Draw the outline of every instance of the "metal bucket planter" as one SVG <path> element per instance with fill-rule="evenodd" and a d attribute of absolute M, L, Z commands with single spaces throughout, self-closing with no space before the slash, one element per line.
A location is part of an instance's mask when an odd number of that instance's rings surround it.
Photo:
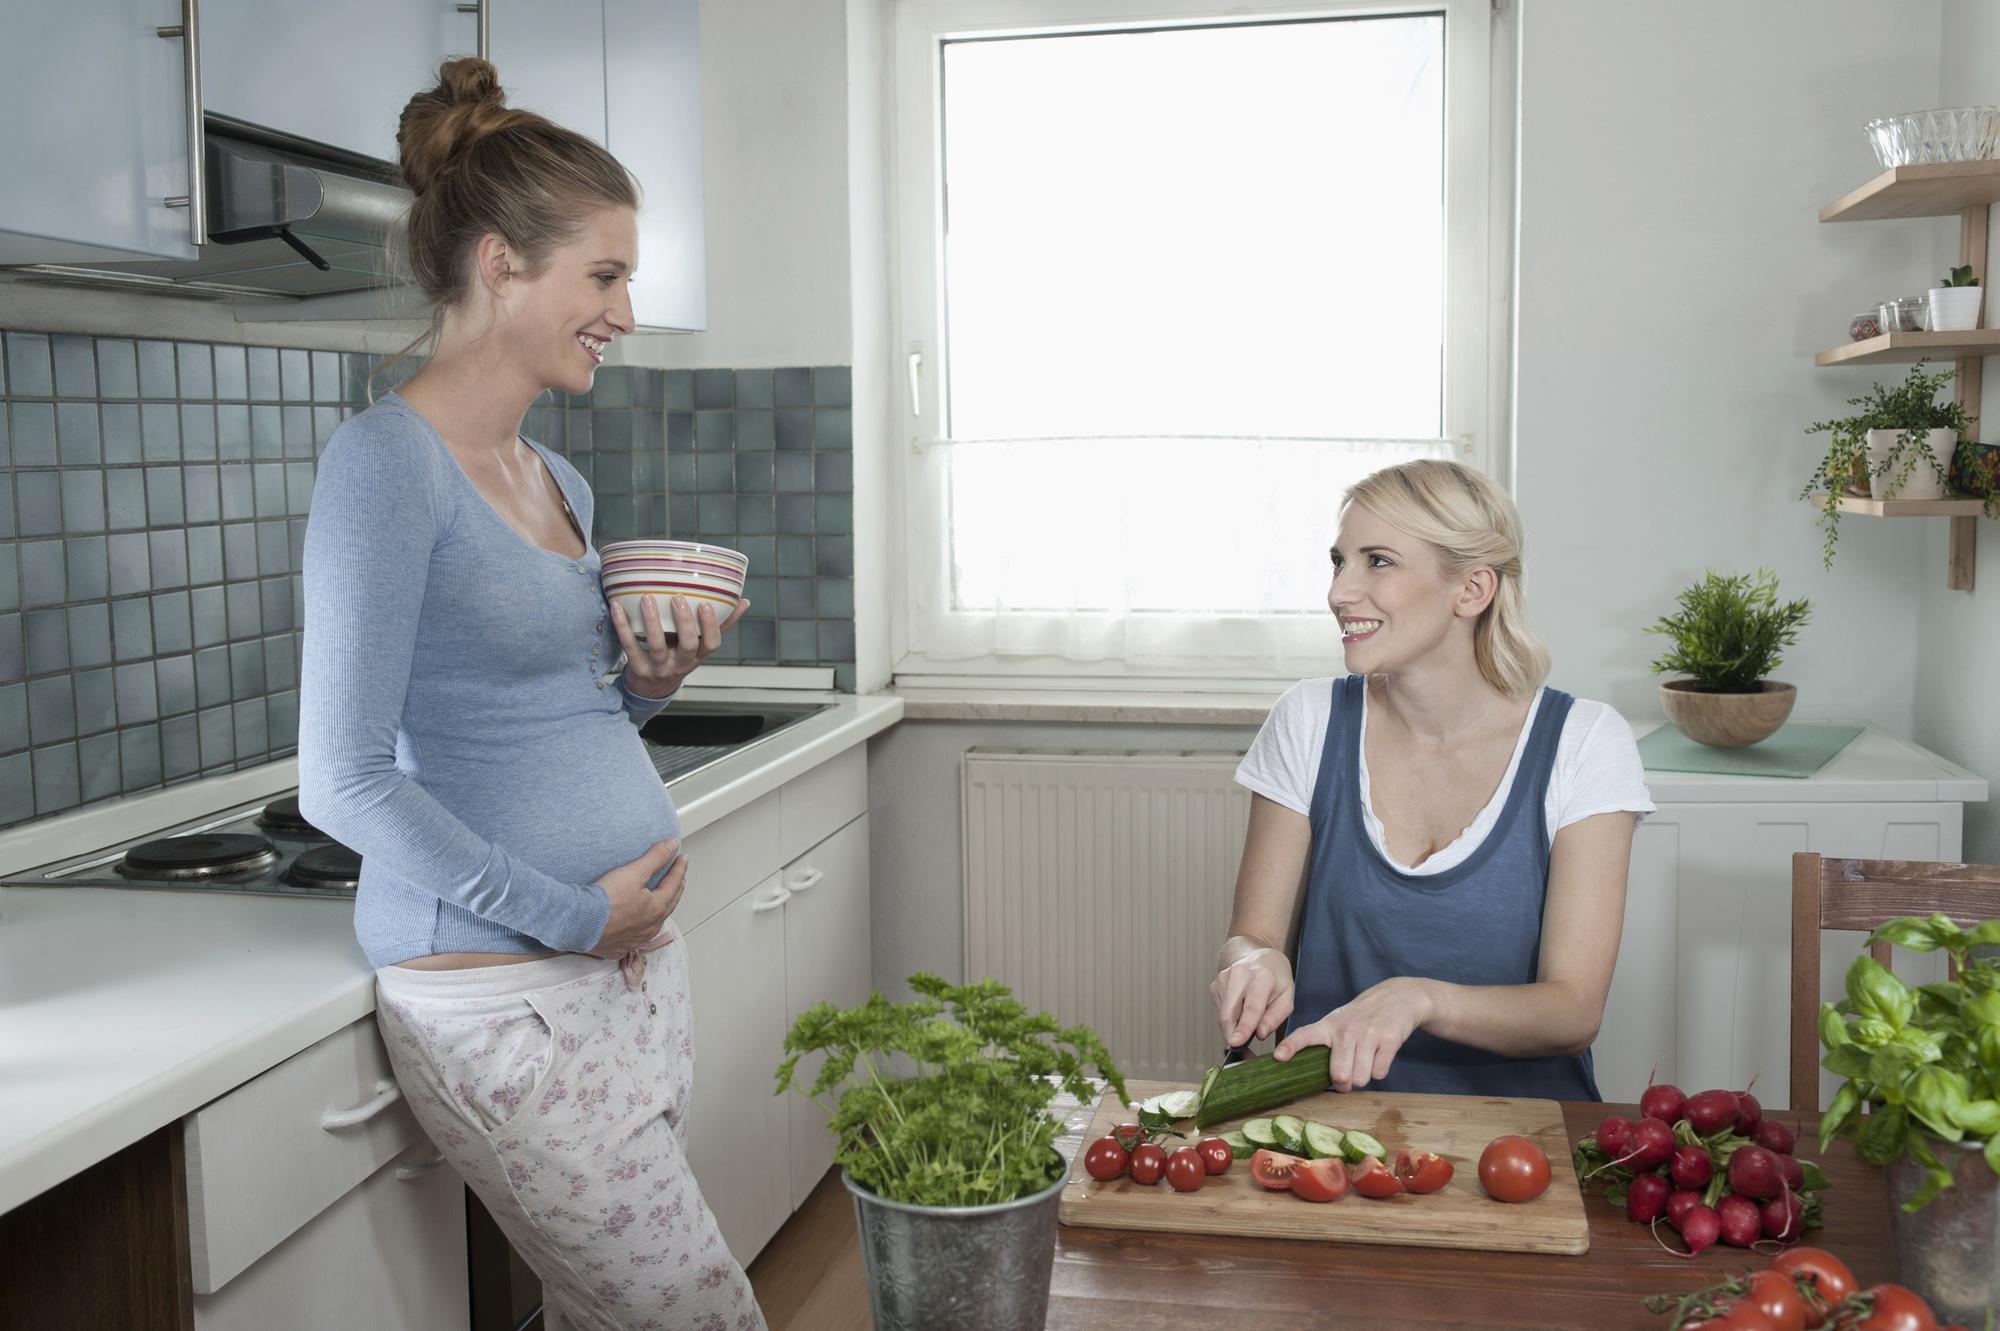
<path fill-rule="evenodd" d="M 1926 1169 L 1908 1156 L 1898 1157 L 1887 1166 L 1892 1236 L 1903 1283 L 1922 1294 L 1942 1320 L 1983 1327 L 1989 1309 L 2000 1309 L 2000 1177 L 1986 1164 L 1978 1148 L 1932 1140 L 1929 1145 L 1952 1172 L 1955 1181 L 1922 1210 L 1908 1214 L 1901 1209 L 1928 1177 Z"/>
<path fill-rule="evenodd" d="M 1045 1323 L 1061 1193 L 1068 1172 L 1059 1156 L 1051 1155 L 1051 1184 L 1042 1191 L 1015 1201 L 984 1206 L 930 1207 L 887 1200 L 860 1185 L 843 1171 L 843 1182 L 854 1197 L 876 1331 L 1041 1331 Z"/>

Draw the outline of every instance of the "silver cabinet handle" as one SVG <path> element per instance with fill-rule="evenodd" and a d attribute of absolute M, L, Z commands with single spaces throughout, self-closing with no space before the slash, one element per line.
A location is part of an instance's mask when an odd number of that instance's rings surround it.
<path fill-rule="evenodd" d="M 457 13 L 477 15 L 477 30 L 476 53 L 480 59 L 490 59 L 490 14 L 489 5 L 482 0 L 480 3 L 460 3 L 456 5 Z"/>
<path fill-rule="evenodd" d="M 381 1079 L 376 1083 L 374 1096 L 364 1104 L 344 1111 L 328 1111 L 321 1119 L 322 1129 L 330 1132 L 358 1125 L 375 1117 L 402 1098 L 402 1091 L 392 1079 Z"/>
<path fill-rule="evenodd" d="M 788 890 L 794 893 L 806 891 L 821 882 L 825 876 L 824 871 L 815 867 L 809 867 L 787 881 L 785 885 Z"/>
<path fill-rule="evenodd" d="M 164 39 L 179 38 L 183 43 L 184 84 L 188 150 L 189 184 L 187 195 L 170 197 L 163 201 L 168 208 L 188 208 L 191 244 L 199 247 L 206 242 L 204 114 L 201 80 L 199 0 L 180 0 L 182 20 L 179 25 L 157 27 L 156 34 Z"/>
<path fill-rule="evenodd" d="M 908 384 L 911 414 L 915 417 L 921 415 L 920 402 L 920 388 L 923 353 L 919 350 L 909 352 L 907 362 Z"/>
<path fill-rule="evenodd" d="M 769 898 L 753 905 L 751 909 L 752 913 L 764 913 L 781 908 L 793 895 L 791 891 L 785 887 L 779 886 Z"/>
<path fill-rule="evenodd" d="M 433 1153 L 429 1158 L 409 1165 L 400 1165 L 396 1168 L 394 1177 L 399 1181 L 410 1182 L 429 1174 L 445 1162 L 441 1153 Z"/>

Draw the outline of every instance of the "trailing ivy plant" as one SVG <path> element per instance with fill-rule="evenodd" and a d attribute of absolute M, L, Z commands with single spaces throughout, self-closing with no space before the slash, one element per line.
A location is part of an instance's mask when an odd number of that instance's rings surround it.
<path fill-rule="evenodd" d="M 1822 1005 L 1818 1023 L 1825 1068 L 1846 1079 L 1820 1125 L 1821 1150 L 1836 1136 L 1852 1137 L 1861 1158 L 1879 1166 L 1906 1155 L 1926 1167 L 1928 1179 L 1903 1209 L 1918 1211 L 1952 1183 L 1952 1172 L 1938 1160 L 1937 1142 L 1983 1147 L 1985 1164 L 2000 1173 L 2000 959 L 1970 959 L 1973 947 L 2000 945 L 2000 920 L 1989 920 L 1967 931 L 1942 914 L 1892 920 L 1869 937 L 1916 951 L 1946 951 L 1958 966 L 1958 979 L 1912 988 L 1864 953 L 1849 966 L 1842 1002 Z"/>
<path fill-rule="evenodd" d="M 1933 373 L 1925 371 L 1926 360 L 1918 361 L 1902 384 L 1887 389 L 1878 382 L 1867 394 L 1847 401 L 1858 410 L 1850 415 L 1814 423 L 1805 432 L 1829 434 L 1828 446 L 1817 469 L 1800 494 L 1804 500 L 1823 493 L 1826 502 L 1820 514 L 1824 567 L 1832 568 L 1841 514 L 1839 496 L 1862 487 L 1869 475 L 1884 477 L 1894 473 L 1888 492 L 1900 491 L 1920 463 L 1930 466 L 1940 482 L 1948 484 L 1948 459 L 1941 463 L 1924 444 L 1925 435 L 1933 428 L 1950 428 L 1957 439 L 1970 434 L 1973 424 L 1958 401 L 1939 403 L 1935 396 L 1956 374 L 1955 368 Z M 1869 430 L 1898 430 L 1899 438 L 1878 466 L 1870 467 L 1867 443 Z"/>
<path fill-rule="evenodd" d="M 1060 1123 L 1048 1107 L 1059 1092 L 1090 1102 L 1098 1092 L 1093 1077 L 1109 1083 L 1126 1103 L 1125 1083 L 1098 1037 L 1085 1026 L 1062 1028 L 1048 1013 L 1030 1015 L 1007 987 L 991 979 L 956 987 L 929 973 L 918 973 L 909 980 L 919 999 L 893 1004 L 877 991 L 862 1005 L 842 1011 L 823 1001 L 804 1012 L 783 1041 L 787 1056 L 777 1071 L 777 1094 L 794 1089 L 829 1111 L 838 1161 L 855 1181 L 887 1200 L 927 1206 L 978 1206 L 1017 1200 L 1043 1190 L 1062 1174 L 1062 1161 L 1052 1148 Z M 801 1057 L 823 1051 L 827 1058 L 809 1089 L 794 1077 Z"/>
<path fill-rule="evenodd" d="M 1776 576 L 1761 569 L 1757 575 L 1721 576 L 1712 571 L 1679 594 L 1680 612 L 1660 619 L 1645 631 L 1671 637 L 1672 649 L 1651 664 L 1653 674 L 1673 672 L 1689 675 L 1700 690 L 1724 693 L 1758 692 L 1761 681 L 1773 673 L 1811 614 L 1809 602 L 1802 599 L 1778 606 Z"/>

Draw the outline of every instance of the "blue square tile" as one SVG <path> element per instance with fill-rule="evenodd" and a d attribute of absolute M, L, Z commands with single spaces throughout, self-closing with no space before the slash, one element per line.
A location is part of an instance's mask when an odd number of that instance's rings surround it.
<path fill-rule="evenodd" d="M 852 435 L 851 412 L 846 409 L 821 408 L 814 412 L 814 448 L 818 450 L 848 450 L 852 448 Z"/>
<path fill-rule="evenodd" d="M 697 369 L 694 373 L 694 405 L 697 410 L 716 409 L 727 410 L 735 407 L 734 373 L 726 369 Z"/>
<path fill-rule="evenodd" d="M 101 598 L 108 594 L 107 542 L 103 536 L 68 537 L 65 541 L 65 560 L 68 585 L 67 596 L 72 601 Z"/>
<path fill-rule="evenodd" d="M 313 451 L 311 455 L 316 455 L 318 449 L 328 443 L 343 419 L 341 408 L 329 406 L 315 406 L 312 410 L 312 435 Z M 293 452 L 288 442 L 287 455 L 292 456 Z"/>
<path fill-rule="evenodd" d="M 259 591 L 262 631 L 268 634 L 296 628 L 291 580 L 286 577 L 260 579 Z"/>
<path fill-rule="evenodd" d="M 304 458 L 312 456 L 314 439 L 313 408 L 303 405 L 287 405 L 280 409 L 282 447 L 279 455 L 269 455 L 260 450 L 257 457 L 279 456 Z"/>
<path fill-rule="evenodd" d="M 224 403 L 216 408 L 217 442 L 217 457 L 223 460 L 239 461 L 251 458 L 251 406 Z"/>
<path fill-rule="evenodd" d="M 190 596 L 193 644 L 197 649 L 225 643 L 228 635 L 226 613 L 225 590 L 222 586 L 195 587 Z"/>
<path fill-rule="evenodd" d="M 182 591 L 152 595 L 151 602 L 154 650 L 161 654 L 186 653 L 192 650 L 188 592 Z"/>
<path fill-rule="evenodd" d="M 146 526 L 145 476 L 142 470 L 135 468 L 115 468 L 105 472 L 107 526 L 112 531 L 142 529 Z"/>
<path fill-rule="evenodd" d="M 697 467 L 695 454 L 677 453 L 668 457 L 666 467 L 666 485 L 669 493 L 692 491 L 696 485 Z"/>
<path fill-rule="evenodd" d="M 201 764 L 197 718 L 191 715 L 164 720 L 159 727 L 162 756 L 162 771 L 164 780 L 170 781 L 199 772 Z"/>
<path fill-rule="evenodd" d="M 292 517 L 305 517 L 309 512 L 316 465 L 309 462 L 285 464 L 286 509 Z"/>
<path fill-rule="evenodd" d="M 205 343 L 176 343 L 176 353 L 179 381 L 179 397 L 184 400 L 213 400 L 216 395 L 214 363 L 210 347 Z"/>
<path fill-rule="evenodd" d="M 54 535 L 62 530 L 61 473 L 53 471 L 20 472 L 15 478 L 19 515 L 18 528 L 21 536 L 30 537 Z"/>
<path fill-rule="evenodd" d="M 172 404 L 146 404 L 141 409 L 142 446 L 144 461 L 151 463 L 168 463 L 180 460 L 181 454 L 179 410 Z"/>
<path fill-rule="evenodd" d="M 854 574 L 852 536 L 821 536 L 815 538 L 815 549 L 817 572 L 819 576 L 850 577 Z"/>
<path fill-rule="evenodd" d="M 181 454 L 184 459 L 195 461 L 214 461 L 218 455 L 218 439 L 216 409 L 209 404 L 184 404 L 180 409 Z"/>
<path fill-rule="evenodd" d="M 736 499 L 736 529 L 743 534 L 770 534 L 777 530 L 775 502 L 771 495 L 739 495 Z"/>
<path fill-rule="evenodd" d="M 265 518 L 283 518 L 286 514 L 286 494 L 283 464 L 274 463 L 253 463 L 253 499 L 256 517 Z"/>
<path fill-rule="evenodd" d="M 0 398 L 0 470 L 14 466 L 14 461 L 10 433 L 8 408 L 4 398 Z"/>
<path fill-rule="evenodd" d="M 249 347 L 247 353 L 250 400 L 261 402 L 274 402 L 280 399 L 280 376 L 277 349 L 262 347 Z"/>
<path fill-rule="evenodd" d="M 229 701 L 231 697 L 228 650 L 223 645 L 197 651 L 194 655 L 198 705 L 205 707 L 220 705 Z"/>
<path fill-rule="evenodd" d="M 749 409 L 735 412 L 735 443 L 740 450 L 770 450 L 776 447 L 776 414 L 768 409 Z"/>
<path fill-rule="evenodd" d="M 774 442 L 776 449 L 784 451 L 809 451 L 813 445 L 813 414 L 810 410 L 780 408 L 774 414 Z"/>
<path fill-rule="evenodd" d="M 325 351 L 316 351 L 311 354 L 312 368 L 312 397 L 315 402 L 338 403 L 342 398 L 342 374 L 339 353 Z"/>
<path fill-rule="evenodd" d="M 806 368 L 781 368 L 774 371 L 774 405 L 778 407 L 809 407 L 813 404 L 811 370 Z"/>
<path fill-rule="evenodd" d="M 112 673 L 108 668 L 81 671 L 72 677 L 75 693 L 77 730 L 79 734 L 93 734 L 114 729 L 116 725 L 116 712 Z"/>
<path fill-rule="evenodd" d="M 70 669 L 65 610 L 59 606 L 28 611 L 22 616 L 27 670 L 30 676 L 50 674 Z"/>
<path fill-rule="evenodd" d="M 232 709 L 235 746 L 239 760 L 263 756 L 270 747 L 267 734 L 266 703 L 262 696 L 235 703 Z"/>
<path fill-rule="evenodd" d="M 809 452 L 780 452 L 773 455 L 774 465 L 774 487 L 781 493 L 809 493 L 815 489 L 815 456 Z"/>
<path fill-rule="evenodd" d="M 694 448 L 694 413 L 690 411 L 668 411 L 667 416 L 667 446 L 671 454 Z"/>
<path fill-rule="evenodd" d="M 732 494 L 736 487 L 736 457 L 732 452 L 693 454 L 689 460 L 693 462 L 695 472 L 694 489 L 701 494 Z"/>
<path fill-rule="evenodd" d="M 25 685 L 16 683 L 0 687 L 0 752 L 14 752 L 28 748 L 28 715 Z"/>
<path fill-rule="evenodd" d="M 103 473 L 95 468 L 62 471 L 62 519 L 64 531 L 72 533 L 96 533 L 104 531 L 106 515 Z"/>
<path fill-rule="evenodd" d="M 21 615 L 16 613 L 0 614 L 0 682 L 9 682 L 24 679 L 27 674 L 22 633 Z"/>
<path fill-rule="evenodd" d="M 151 586 L 156 589 L 184 588 L 188 582 L 188 567 L 185 532 L 179 528 L 149 532 L 148 540 Z"/>
<path fill-rule="evenodd" d="M 75 738 L 74 688 L 71 677 L 66 674 L 30 681 L 28 685 L 28 705 L 31 742 L 37 746 Z"/>
<path fill-rule="evenodd" d="M 668 533 L 676 539 L 691 539 L 698 530 L 697 497 L 691 493 L 675 493 L 668 498 Z"/>
<path fill-rule="evenodd" d="M 114 658 L 120 663 L 137 661 L 154 655 L 150 603 L 145 597 L 112 602 L 111 606 Z"/>
<path fill-rule="evenodd" d="M 221 400 L 241 402 L 248 399 L 248 374 L 245 347 L 218 343 L 213 349 L 214 365 L 214 396 Z"/>
<path fill-rule="evenodd" d="M 20 563 L 21 587 L 21 604 L 30 608 L 63 604 L 66 598 L 65 558 L 62 543 L 58 540 L 25 541 L 17 546 Z"/>
<path fill-rule="evenodd" d="M 771 408 L 774 404 L 774 371 L 767 369 L 751 369 L 736 371 L 736 405 L 739 410 L 746 408 Z"/>
<path fill-rule="evenodd" d="M 184 491 L 180 467 L 171 466 L 146 467 L 148 525 L 155 527 L 179 526 L 185 523 Z"/>
<path fill-rule="evenodd" d="M 312 398 L 312 391 L 309 354 L 305 349 L 285 348 L 279 350 L 281 400 L 290 403 L 309 403 Z"/>
<path fill-rule="evenodd" d="M 256 515 L 254 475 L 252 464 L 224 464 L 219 469 L 219 478 L 222 518 L 226 521 L 248 520 Z"/>
<path fill-rule="evenodd" d="M 80 800 L 76 751 L 74 743 L 63 743 L 44 748 L 38 748 L 32 752 L 36 814 L 44 816 L 74 807 Z"/>
<path fill-rule="evenodd" d="M 10 474 L 0 470 L 0 542 L 10 542 L 18 537 L 15 502 L 16 495 L 14 477 Z M 0 579 L 0 595 L 4 594 L 4 579 Z"/>
<path fill-rule="evenodd" d="M 5 338 L 8 394 L 14 397 L 46 397 L 54 395 L 54 382 L 51 365 L 50 340 L 47 334 L 27 332 L 7 332 Z"/>
<path fill-rule="evenodd" d="M 198 713 L 198 726 L 200 761 L 204 769 L 235 761 L 236 757 L 232 709 L 226 705 Z"/>
<path fill-rule="evenodd" d="M 738 623 L 735 633 L 738 639 L 741 659 L 748 661 L 773 661 L 777 660 L 776 635 L 776 621 L 771 619 L 746 619 Z"/>
<path fill-rule="evenodd" d="M 701 451 L 728 450 L 734 447 L 734 422 L 733 413 L 725 411 L 698 411 L 694 417 L 694 447 Z"/>
<path fill-rule="evenodd" d="M 815 514 L 814 495 L 787 494 L 777 496 L 776 505 L 777 530 L 788 535 L 809 534 L 815 530 Z"/>
<path fill-rule="evenodd" d="M 173 344 L 167 342 L 143 340 L 137 343 L 140 397 L 152 399 L 175 399 L 178 395 Z"/>
<path fill-rule="evenodd" d="M 73 666 L 83 668 L 107 665 L 112 661 L 108 605 L 99 602 L 72 605 L 67 608 L 69 646 Z"/>
<path fill-rule="evenodd" d="M 267 684 L 274 689 L 288 687 L 296 684 L 298 675 L 296 649 L 293 637 L 288 633 L 268 637 L 264 640 Z"/>
<path fill-rule="evenodd" d="M 818 626 L 818 654 L 821 661 L 853 661 L 855 657 L 855 636 L 854 625 L 850 622 L 821 622 Z"/>
<path fill-rule="evenodd" d="M 631 375 L 639 372 L 621 367 L 604 367 L 595 372 L 589 396 L 592 406 L 601 408 L 616 407 L 630 407 L 632 403 Z"/>
<path fill-rule="evenodd" d="M 28 820 L 34 816 L 31 757 L 25 751 L 0 760 L 0 825 L 10 825 Z"/>
<path fill-rule="evenodd" d="M 851 694 L 856 693 L 856 666 L 850 663 L 844 663 L 835 665 L 833 673 L 834 689 L 839 692 Z"/>
<path fill-rule="evenodd" d="M 815 497 L 815 532 L 822 534 L 847 534 L 853 531 L 851 496 L 835 494 L 821 494 Z"/>
<path fill-rule="evenodd" d="M 698 536 L 733 536 L 735 532 L 736 510 L 734 495 L 700 495 L 696 523 Z"/>
<path fill-rule="evenodd" d="M 816 585 L 814 579 L 782 579 L 777 582 L 778 592 L 777 614 L 785 619 L 809 619 L 815 617 L 817 609 Z"/>
<path fill-rule="evenodd" d="M 266 699 L 267 733 L 273 751 L 287 750 L 296 745 L 298 732 L 298 696 L 296 692 L 288 690 L 275 693 Z"/>
<path fill-rule="evenodd" d="M 774 473 L 774 454 L 770 452 L 740 452 L 735 453 L 737 486 L 741 492 L 753 494 L 764 494 L 773 491 Z"/>
<path fill-rule="evenodd" d="M 99 394 L 103 397 L 131 399 L 139 397 L 135 344 L 129 339 L 98 338 L 96 345 L 96 362 Z"/>
<path fill-rule="evenodd" d="M 17 467 L 52 466 L 58 462 L 54 407 L 51 403 L 14 401 L 9 405 L 12 464 Z"/>
<path fill-rule="evenodd" d="M 127 465 L 140 463 L 144 457 L 142 439 L 140 406 L 129 403 L 105 403 L 100 408 L 100 429 L 104 459 L 109 464 Z"/>
<path fill-rule="evenodd" d="M 258 584 L 253 580 L 228 583 L 225 590 L 228 631 L 231 641 L 261 636 L 263 631 L 261 617 L 261 599 Z"/>
<path fill-rule="evenodd" d="M 691 411 L 694 406 L 694 371 L 682 369 L 664 371 L 662 387 L 662 405 L 671 410 Z"/>
<path fill-rule="evenodd" d="M 123 596 L 151 590 L 151 579 L 148 538 L 145 532 L 113 533 L 108 540 L 110 596 Z"/>
<path fill-rule="evenodd" d="M 250 409 L 251 456 L 261 459 L 274 459 L 284 457 L 284 419 L 283 408 L 273 405 L 254 405 Z"/>
<path fill-rule="evenodd" d="M 735 548 L 749 561 L 749 569 L 752 574 L 769 576 L 774 572 L 776 564 L 776 537 L 768 535 L 754 535 L 741 538 Z"/>
<path fill-rule="evenodd" d="M 629 410 L 592 410 L 591 415 L 592 448 L 599 451 L 632 451 L 634 444 L 634 421 L 636 413 Z"/>
<path fill-rule="evenodd" d="M 164 717 L 186 714 L 197 710 L 194 663 L 192 655 L 177 655 L 154 661 L 160 715 Z"/>
<path fill-rule="evenodd" d="M 185 516 L 189 523 L 213 523 L 220 520 L 220 484 L 217 468 L 213 466 L 191 466 L 184 469 L 183 475 Z"/>
<path fill-rule="evenodd" d="M 853 456 L 851 452 L 836 453 L 819 453 L 814 456 L 814 489 L 821 494 L 852 494 Z"/>
<path fill-rule="evenodd" d="M 127 725 L 151 722 L 159 719 L 154 663 L 147 661 L 113 667 L 114 691 L 120 724 Z"/>
<path fill-rule="evenodd" d="M 190 584 L 197 586 L 220 582 L 225 574 L 222 553 L 221 528 L 213 526 L 187 528 L 188 572 Z"/>
<path fill-rule="evenodd" d="M 65 466 L 80 466 L 93 465 L 104 461 L 98 407 L 94 402 L 76 403 L 63 401 L 56 408 L 60 463 Z"/>
<path fill-rule="evenodd" d="M 809 662 L 817 659 L 817 643 L 816 622 L 809 621 L 779 621 L 777 625 L 777 646 L 779 659 L 788 662 Z"/>
<path fill-rule="evenodd" d="M 780 576 L 814 576 L 817 572 L 812 538 L 808 536 L 788 536 L 782 535 L 777 538 L 777 552 L 776 569 Z"/>
<path fill-rule="evenodd" d="M 816 579 L 818 595 L 817 615 L 824 620 L 852 620 L 854 613 L 854 600 L 852 580 L 834 578 Z"/>
<path fill-rule="evenodd" d="M 813 400 L 815 406 L 851 407 L 851 369 L 843 366 L 816 367 L 813 371 Z"/>
<path fill-rule="evenodd" d="M 161 777 L 161 753 L 159 727 L 153 725 L 143 725 L 120 730 L 119 735 L 123 789 L 127 792 L 142 790 L 159 784 Z"/>
<path fill-rule="evenodd" d="M 98 396 L 97 377 L 93 342 L 89 337 L 58 335 L 52 339 L 55 392 L 61 397 L 94 399 Z"/>
<path fill-rule="evenodd" d="M 83 738 L 76 746 L 79 774 L 81 802 L 88 803 L 117 795 L 121 790 L 118 737 L 114 732 Z"/>

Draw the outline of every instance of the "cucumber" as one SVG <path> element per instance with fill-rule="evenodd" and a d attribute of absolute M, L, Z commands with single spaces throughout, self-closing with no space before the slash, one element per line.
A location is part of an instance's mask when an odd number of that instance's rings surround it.
<path fill-rule="evenodd" d="M 1366 1157 L 1371 1155 L 1387 1164 L 1387 1153 L 1381 1143 L 1371 1135 L 1357 1131 L 1350 1130 L 1344 1134 L 1341 1146 L 1342 1152 L 1349 1163 L 1359 1163 Z"/>
<path fill-rule="evenodd" d="M 1307 1124 L 1299 1118 L 1291 1115 L 1278 1115 L 1273 1120 L 1274 1133 L 1281 1149 L 1290 1154 L 1297 1156 L 1303 1156 L 1305 1152 L 1304 1131 Z"/>
<path fill-rule="evenodd" d="M 1248 1159 L 1258 1148 L 1241 1130 L 1231 1130 L 1218 1134 L 1219 1138 L 1229 1145 L 1234 1159 L 1239 1160 Z"/>
<path fill-rule="evenodd" d="M 1149 1113 L 1176 1121 L 1194 1116 L 1201 1106 L 1198 1092 L 1189 1090 L 1179 1090 L 1160 1093 L 1141 1102 L 1137 1107 L 1142 1113 Z"/>
<path fill-rule="evenodd" d="M 1324 1045 L 1308 1046 L 1283 1063 L 1265 1054 L 1222 1068 L 1210 1084 L 1196 1117 L 1197 1126 L 1204 1127 L 1281 1107 L 1329 1089 L 1330 1050 Z"/>
<path fill-rule="evenodd" d="M 1304 1143 L 1311 1158 L 1340 1158 L 1343 1154 L 1343 1135 L 1341 1130 L 1316 1122 L 1308 1122 L 1304 1129 Z"/>
<path fill-rule="evenodd" d="M 1272 1149 L 1279 1149 L 1272 1120 L 1268 1118 L 1254 1118 L 1243 1123 L 1240 1130 L 1242 1134 L 1253 1146 Z"/>

